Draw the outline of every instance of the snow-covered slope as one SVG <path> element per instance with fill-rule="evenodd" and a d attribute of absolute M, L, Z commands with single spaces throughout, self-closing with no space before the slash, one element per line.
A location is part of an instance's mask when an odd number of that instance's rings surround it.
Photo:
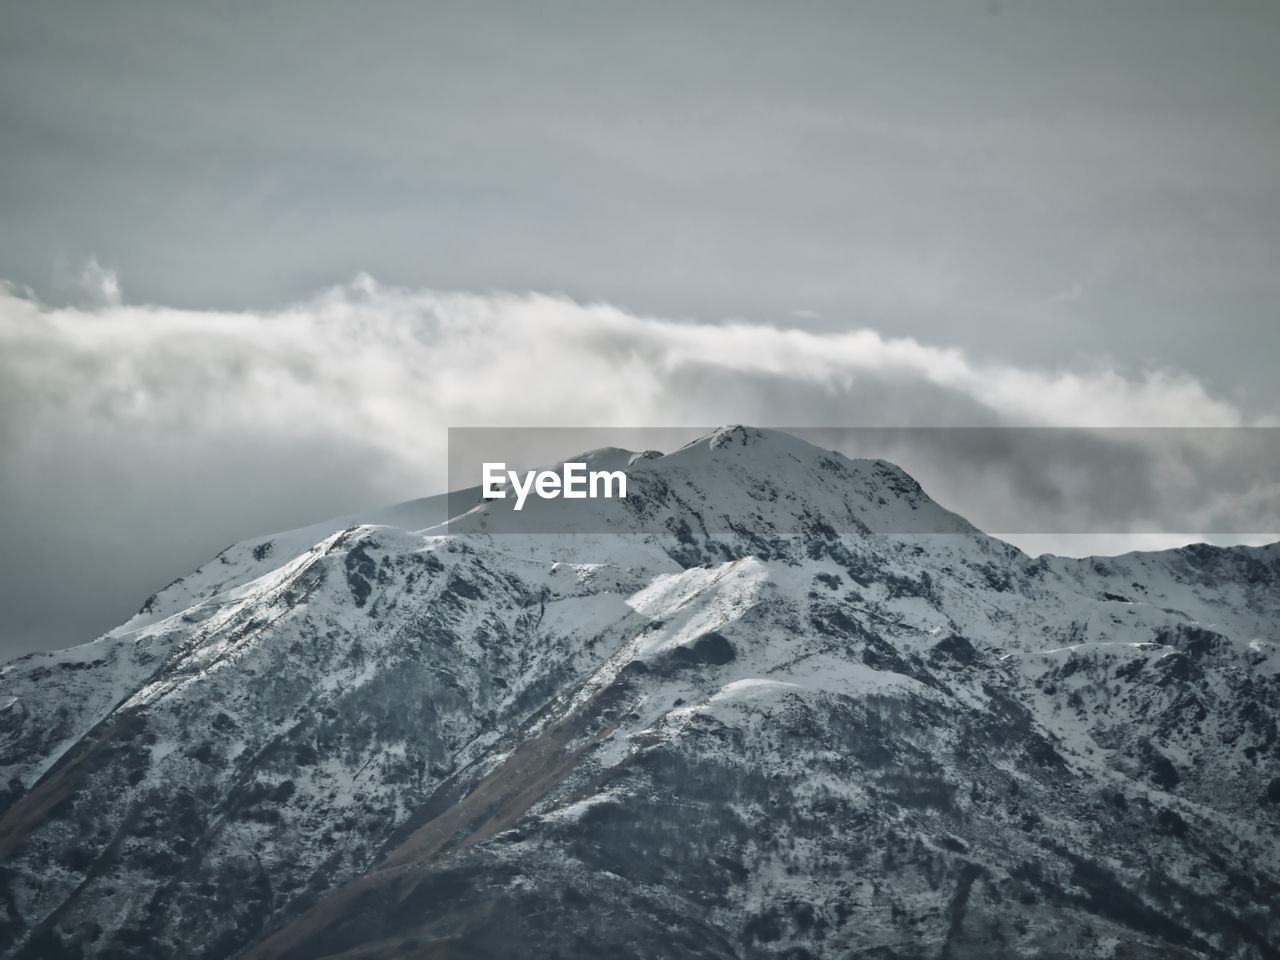
<path fill-rule="evenodd" d="M 485 502 L 444 526 L 442 498 L 239 544 L 150 600 L 140 615 L 91 645 L 18 660 L 0 669 L 0 775 L 9 786 L 0 826 L 0 949 L 6 956 L 841 957 L 1203 956 L 1272 957 L 1280 953 L 1280 629 L 1280 548 L 1196 548 L 1101 559 L 1030 558 L 936 505 L 896 466 L 844 458 L 778 433 L 729 427 L 662 458 L 599 450 L 592 462 L 628 463 L 633 493 L 624 501 Z"/>

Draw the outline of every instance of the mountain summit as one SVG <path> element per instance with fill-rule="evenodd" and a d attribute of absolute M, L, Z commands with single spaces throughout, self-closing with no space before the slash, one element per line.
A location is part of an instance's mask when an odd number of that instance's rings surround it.
<path fill-rule="evenodd" d="M 776 432 L 727 427 L 666 456 L 603 450 L 592 462 L 625 464 L 631 484 L 626 500 L 536 501 L 517 514 L 508 502 L 438 497 L 236 545 L 159 593 L 129 622 L 81 648 L 25 657 L 0 668 L 0 871 L 0 955 L 7 957 L 383 958 L 1280 957 L 1280 637 L 1280 547 L 1183 549 L 1110 558 L 1030 558 L 938 506 L 900 469 L 883 461 L 849 459 Z"/>

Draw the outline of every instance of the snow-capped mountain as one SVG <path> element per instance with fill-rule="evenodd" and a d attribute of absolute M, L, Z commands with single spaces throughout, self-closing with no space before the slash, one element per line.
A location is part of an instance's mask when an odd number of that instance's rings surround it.
<path fill-rule="evenodd" d="M 9 957 L 672 957 L 1280 957 L 1280 548 L 1188 548 L 1100 559 L 1031 558 L 936 505 L 904 472 L 882 461 L 850 460 L 783 434 L 737 427 L 719 431 L 667 456 L 598 450 L 591 462 L 626 463 L 632 488 L 626 500 L 478 502 L 456 517 L 440 497 L 236 545 L 156 595 L 127 624 L 80 648 L 25 657 L 0 668 L 0 954 Z"/>

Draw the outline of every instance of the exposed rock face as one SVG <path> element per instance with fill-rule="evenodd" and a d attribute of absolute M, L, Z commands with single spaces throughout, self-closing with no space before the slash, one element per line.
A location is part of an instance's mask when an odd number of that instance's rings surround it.
<path fill-rule="evenodd" d="M 737 429 L 632 465 L 633 498 L 590 504 L 611 532 L 489 534 L 501 504 L 481 508 L 447 532 L 372 524 L 242 543 L 152 599 L 138 617 L 91 645 L 15 661 L 0 671 L 0 952 L 11 957 L 1064 957 L 1272 957 L 1280 955 L 1280 548 L 1196 548 L 1102 559 L 1029 558 L 934 505 L 904 473 L 885 463 L 847 460 L 778 434 Z"/>

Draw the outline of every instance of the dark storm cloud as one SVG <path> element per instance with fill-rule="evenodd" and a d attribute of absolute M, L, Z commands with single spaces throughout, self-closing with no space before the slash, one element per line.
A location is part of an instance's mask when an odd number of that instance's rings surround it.
<path fill-rule="evenodd" d="M 982 529 L 1019 540 L 1023 534 L 1044 538 L 1094 536 L 1136 535 L 1130 548 L 1142 546 L 1142 535 L 1276 535 L 1280 523 L 1280 429 L 1252 427 L 1103 427 L 1091 428 L 969 427 L 793 429 L 796 435 L 855 456 L 877 456 L 903 466 L 937 498 L 959 510 Z"/>

